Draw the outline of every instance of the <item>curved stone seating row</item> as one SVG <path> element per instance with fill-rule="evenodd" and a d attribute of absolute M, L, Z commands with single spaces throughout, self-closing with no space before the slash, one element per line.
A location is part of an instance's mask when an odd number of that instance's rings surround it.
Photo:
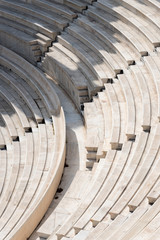
<path fill-rule="evenodd" d="M 89 103 L 85 103 L 84 114 L 85 123 L 86 133 L 86 141 L 85 145 L 87 152 L 87 158 L 86 167 L 90 168 L 91 167 L 92 167 L 94 162 L 100 158 L 104 153 L 102 152 L 103 150 L 104 135 L 105 131 L 104 124 L 104 119 L 103 115 L 102 108 L 98 99 L 94 98 L 93 102 Z M 94 120 L 96 115 L 96 121 L 93 121 L 93 118 Z"/>
<path fill-rule="evenodd" d="M 76 11 L 81 12 L 84 10 L 86 10 L 88 4 L 93 4 L 91 3 L 95 0 L 62 0 L 62 4 L 63 4 L 67 6 Z"/>
<path fill-rule="evenodd" d="M 5 19 L 5 20 L 1 18 L 0 32 L 1 34 L 0 43 L 6 46 L 6 47 L 13 48 L 11 49 L 18 52 L 18 48 L 21 49 L 21 56 L 25 57 L 25 53 L 27 53 L 26 55 L 29 60 L 30 58 L 30 62 L 35 62 L 40 61 L 40 52 L 41 54 L 40 48 L 38 45 L 38 41 L 34 40 L 36 39 L 32 37 L 27 34 L 12 27 L 12 26 L 16 24 L 14 23 L 10 20 L 9 21 Z M 24 27 L 25 26 L 22 26 L 22 30 Z M 11 44 L 14 42 L 14 45 Z"/>
<path fill-rule="evenodd" d="M 116 155 L 116 151 L 114 150 L 109 150 L 105 158 L 100 159 L 99 164 L 98 164 L 91 184 L 88 190 L 88 192 L 84 199 L 78 208 L 61 227 L 56 234 L 61 238 L 63 236 L 67 236 L 67 234 L 72 228 L 75 222 L 87 211 L 88 207 L 92 202 L 96 196 L 103 185 L 104 182 L 112 166 Z"/>
<path fill-rule="evenodd" d="M 147 5 L 151 6 L 155 8 L 159 9 L 160 7 L 159 1 L 155 0 L 148 0 L 147 3 Z"/>
<path fill-rule="evenodd" d="M 81 11 L 86 10 L 88 4 L 93 4 L 91 3 L 95 0 L 59 0 L 51 0 L 53 1 L 47 0 L 48 1 L 40 0 L 21 0 L 22 2 L 31 3 L 38 6 L 42 6 L 46 8 L 52 8 L 52 11 L 54 8 L 54 6 L 52 6 L 52 3 L 57 4 L 58 8 L 59 12 L 63 15 L 69 16 L 70 18 L 71 11 L 74 11 L 75 13 L 79 12 L 83 12 Z M 54 12 L 58 13 L 57 12 L 57 8 L 56 11 L 54 9 Z M 65 10 L 65 14 L 64 15 L 64 10 Z M 61 5 L 58 6 L 58 4 L 59 4 Z M 63 8 L 63 13 L 62 11 Z"/>
<path fill-rule="evenodd" d="M 107 12 L 109 11 L 114 16 L 128 24 L 130 26 L 134 28 L 143 35 L 143 39 L 147 39 L 144 41 L 148 42 L 147 41 L 155 46 L 159 46 L 159 32 L 160 30 L 158 26 L 157 25 L 156 21 L 151 22 L 150 19 L 149 14 L 146 13 L 146 11 L 144 16 L 140 14 L 135 14 L 135 10 L 134 9 L 136 6 L 136 2 L 138 6 L 138 1 L 136 1 L 135 2 L 134 7 L 133 5 L 128 9 L 125 7 L 123 7 L 123 3 L 121 3 L 126 1 L 116 2 L 118 1 L 111 1 L 98 0 L 98 2 L 94 4 L 101 9 L 105 10 Z M 141 5 L 141 9 L 145 9 L 145 7 L 143 3 Z M 153 9 L 154 13 L 155 11 L 155 9 Z M 149 13 L 151 10 L 148 10 Z M 140 9 L 140 7 L 137 8 Z M 137 23 L 140 22 L 140 24 Z M 133 2 L 132 0 L 131 3 Z M 148 29 L 147 27 L 148 25 Z"/>
<path fill-rule="evenodd" d="M 40 66 L 47 74 L 53 77 L 58 81 L 61 86 L 70 96 L 73 100 L 78 109 L 81 109 L 81 105 L 85 102 L 88 102 L 90 98 L 89 95 L 89 89 L 87 85 L 87 80 L 86 76 L 82 73 L 75 63 L 65 55 L 59 46 L 60 45 L 54 44 L 49 53 L 47 53 Z M 94 90 L 93 87 L 92 90 Z"/>
<path fill-rule="evenodd" d="M 88 237 L 84 238 L 85 240 L 94 239 L 99 239 L 101 240 L 105 238 L 106 239 L 110 239 L 110 240 L 115 238 L 122 239 L 140 239 L 140 238 L 145 231 L 150 228 L 151 231 L 151 225 L 152 227 L 152 231 L 147 233 L 144 239 L 149 239 L 149 237 L 153 234 L 154 230 L 159 227 L 159 223 L 158 223 L 153 226 L 154 222 L 155 224 L 156 218 L 158 221 L 158 214 L 154 219 L 153 214 L 150 220 L 148 218 L 149 214 L 153 213 L 154 209 L 149 207 L 150 206 L 146 207 L 141 206 L 136 209 L 134 213 L 127 215 L 125 213 L 120 215 L 113 221 L 107 219 L 100 223 L 96 228 L 92 229 L 91 234 L 88 234 Z M 145 223 L 142 221 L 147 218 L 149 221 L 151 221 L 148 225 L 148 223 L 149 222 Z M 138 226 L 138 222 L 140 226 L 134 233 L 133 229 Z M 143 222 L 141 225 L 140 222 L 141 221 Z M 128 234 L 125 233 L 128 232 Z M 140 233 L 137 232 L 139 231 Z M 92 236 L 93 238 L 90 237 Z"/>
<path fill-rule="evenodd" d="M 24 130 L 19 122 L 19 119 L 17 119 L 18 117 L 13 110 L 1 96 L 0 100 L 1 98 L 0 110 L 1 108 L 1 115 L 2 121 L 1 126 L 5 125 L 2 123 L 4 122 L 8 123 L 6 124 L 8 129 L 8 133 L 9 135 L 8 139 L 12 139 L 13 140 L 17 138 L 18 134 L 17 130 L 18 131 L 22 131 L 22 135 Z M 16 129 L 14 124 L 15 122 L 16 121 L 20 124 L 16 124 L 20 126 L 18 129 Z"/>
<path fill-rule="evenodd" d="M 147 2 L 141 1 L 143 2 L 135 1 L 121 0 L 123 1 L 120 1 L 121 6 L 123 6 L 127 9 L 128 9 L 132 12 L 136 12 L 138 16 L 148 20 L 151 27 L 151 24 L 153 24 L 159 28 L 159 20 L 155 17 L 158 13 L 159 8 L 157 8 L 157 5 L 155 5 L 151 7 L 150 2 L 151 1 L 145 1 Z M 158 34 L 157 35 L 158 37 Z"/>
<path fill-rule="evenodd" d="M 144 209 L 147 211 L 142 210 L 143 212 L 143 214 L 139 216 L 139 221 L 137 219 L 137 221 L 133 223 L 131 222 L 127 224 L 129 226 L 127 230 L 128 230 L 127 233 L 120 231 L 119 233 L 120 239 L 124 239 L 124 240 L 129 238 L 134 239 L 140 238 L 143 231 L 144 230 L 148 231 L 147 230 L 147 228 L 157 220 L 158 220 L 158 209 L 157 207 L 159 203 L 159 198 L 156 203 L 151 207 L 147 209 L 148 208 Z M 154 233 L 154 228 L 153 230 L 150 235 L 150 232 L 147 237 L 150 237 L 151 234 Z M 140 221 L 141 221 L 140 225 L 139 222 Z M 156 231 L 156 227 L 155 225 L 155 229 Z M 138 208 L 137 210 L 139 210 Z"/>
<path fill-rule="evenodd" d="M 109 69 L 111 73 L 113 70 L 117 73 L 119 73 L 121 69 L 121 68 L 118 64 L 118 58 L 116 62 L 111 55 L 107 53 L 111 51 L 111 50 L 104 47 L 103 49 L 103 42 L 100 43 L 96 37 L 94 37 L 92 33 L 90 34 L 87 28 L 86 30 L 84 25 L 80 26 L 74 25 L 70 25 L 67 29 L 67 31 L 69 34 L 77 39 L 79 39 L 83 44 L 88 46 L 93 52 L 99 56 L 101 62 L 106 62 L 107 67 L 108 65 L 108 71 Z M 81 20 L 78 20 L 78 24 L 79 22 Z M 122 61 L 121 64 L 123 63 Z M 108 58 L 108 62 L 107 60 Z"/>
<path fill-rule="evenodd" d="M 55 200 L 52 202 L 53 206 L 50 206 L 50 207 L 47 212 L 46 211 L 45 217 L 41 223 L 41 224 L 31 236 L 30 239 L 34 239 L 38 237 L 42 238 L 44 237 L 45 238 L 49 237 L 53 230 L 55 228 L 66 220 L 71 212 L 73 212 L 73 208 L 75 210 L 79 204 L 84 198 L 84 196 L 87 191 L 89 186 L 92 181 L 92 178 L 93 174 L 89 171 L 77 171 L 72 182 L 67 190 L 67 191 L 63 198 L 60 193 L 56 195 L 58 199 L 59 203 L 55 205 Z M 69 173 L 65 173 L 64 172 L 65 176 L 66 181 L 68 177 L 67 174 Z M 54 207 L 54 211 L 50 208 Z M 60 197 L 61 199 L 60 201 L 59 199 Z M 60 218 L 58 216 L 59 214 Z"/>
<path fill-rule="evenodd" d="M 112 71 L 110 66 L 107 66 L 107 63 L 103 62 L 101 58 L 92 51 L 91 50 L 88 46 L 88 45 L 83 44 L 80 40 L 80 38 L 77 39 L 70 34 L 64 33 L 62 35 L 58 36 L 58 41 L 61 48 L 63 48 L 63 52 L 65 53 L 66 51 L 66 56 L 67 54 L 70 59 L 73 53 L 77 58 L 77 61 L 75 61 L 79 67 L 83 62 L 89 69 L 88 71 L 92 72 L 93 76 L 95 76 L 90 79 L 94 82 L 90 84 L 97 84 L 97 87 L 102 83 L 107 81 L 108 78 L 112 78 L 110 77 L 113 76 L 113 71 Z M 101 64 L 98 65 L 97 62 Z M 96 80 L 96 79 L 100 81 L 99 82 L 97 81 Z M 55 45 L 54 43 L 53 47 Z M 83 67 L 82 70 L 83 72 Z M 106 70 L 107 68 L 107 72 Z"/>
<path fill-rule="evenodd" d="M 5 149 L 7 144 L 11 144 L 10 143 L 12 139 L 9 133 L 8 129 L 5 128 L 5 124 L 3 118 L 1 117 L 0 121 L 1 125 L 0 123 L 1 137 L 1 148 L 4 149 Z M 6 109 L 6 105 L 8 107 L 7 105 L 6 102 L 4 102 L 5 103 L 5 107 Z M 14 114 L 14 111 L 13 112 Z"/>
<path fill-rule="evenodd" d="M 13 95 L 13 91 L 12 87 L 11 90 L 6 83 L 5 85 L 5 81 L 4 83 L 2 77 L 1 78 L 2 79 L 0 93 L 2 97 L 6 100 L 6 102 L 10 103 L 12 107 L 17 114 L 21 123 L 21 125 L 23 128 L 23 129 L 27 131 L 30 127 L 29 121 L 28 120 L 25 114 L 24 113 L 19 101 L 19 97 Z M 13 137 L 15 137 L 14 134 Z M 7 88 L 8 86 L 8 90 Z M 11 136 L 12 138 L 12 135 Z"/>
<path fill-rule="evenodd" d="M 153 204 L 158 198 L 159 197 L 160 183 L 159 179 L 158 178 L 156 183 L 148 194 L 147 197 L 150 204 Z"/>
<path fill-rule="evenodd" d="M 1 174 L 0 191 L 0 239 L 21 239 L 28 238 L 43 216 L 47 209 L 57 189 L 63 169 L 65 154 L 65 122 L 63 112 L 60 106 L 59 100 L 53 89 L 52 84 L 47 80 L 42 72 L 11 51 L 0 45 L 0 50 L 1 54 L 0 59 L 0 126 L 0 146 L 1 166 L 0 170 Z"/>
<path fill-rule="evenodd" d="M 35 6 L 40 9 L 42 8 L 46 10 L 48 9 L 51 13 L 56 15 L 56 14 L 64 16 L 66 19 L 71 20 L 76 17 L 76 13 L 73 12 L 73 10 L 71 10 L 63 4 L 62 5 L 62 1 L 51 0 L 53 1 L 48 0 L 44 1 L 45 0 L 21 0 L 21 2 L 28 3 L 32 5 L 25 5 L 28 6 L 34 7 Z M 38 14 L 38 11 L 37 12 Z"/>
<path fill-rule="evenodd" d="M 38 19 L 41 19 L 43 23 L 43 21 L 47 23 L 48 23 L 48 27 L 52 25 L 57 27 L 58 29 L 63 30 L 66 25 L 67 25 L 66 20 L 65 18 L 59 17 L 55 15 L 45 13 L 41 10 L 39 8 L 37 12 L 37 7 L 33 6 L 35 5 L 27 4 L 28 3 L 25 4 L 20 2 L 14 1 L 9 1 L 1 0 L 1 7 L 4 7 L 4 9 L 8 7 L 10 11 L 14 11 L 25 14 L 29 17 L 28 18 L 32 19 L 32 15 L 33 16 Z"/>
<path fill-rule="evenodd" d="M 110 54 L 113 54 L 113 55 L 117 60 L 118 61 L 118 56 L 121 56 L 121 58 L 125 64 L 121 65 L 126 67 L 126 64 L 131 64 L 141 56 L 152 49 L 149 44 L 149 47 L 141 46 L 140 42 L 142 41 L 142 37 L 139 33 L 139 36 L 135 35 L 128 34 L 129 28 L 127 24 L 119 19 L 110 14 L 103 8 L 103 10 L 96 5 L 97 6 L 90 7 L 86 13 L 86 16 L 79 19 L 78 19 L 77 23 L 84 27 L 90 31 L 94 32 L 97 37 L 103 42 L 101 43 L 105 42 L 110 48 L 109 49 Z M 116 52 L 116 56 L 114 56 L 114 52 L 115 54 Z M 124 50 L 125 47 L 125 52 Z"/>
<path fill-rule="evenodd" d="M 160 119 L 159 107 L 160 105 L 160 99 L 159 84 L 160 77 L 159 74 L 160 65 L 159 56 L 155 54 L 153 54 L 153 57 L 144 58 L 145 65 L 147 66 L 151 73 L 154 80 L 154 83 L 156 87 L 156 89 L 158 93 L 158 101 L 157 99 L 158 104 L 157 109 L 158 107 L 158 112 L 157 116 L 158 115 L 157 117 Z"/>

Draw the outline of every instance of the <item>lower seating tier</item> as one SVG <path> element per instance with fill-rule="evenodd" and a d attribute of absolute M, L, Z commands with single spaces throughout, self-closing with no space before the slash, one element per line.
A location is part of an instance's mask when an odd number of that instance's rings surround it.
<path fill-rule="evenodd" d="M 65 155 L 65 123 L 63 111 L 60 105 L 59 100 L 55 92 L 51 83 L 47 80 L 42 72 L 19 56 L 4 47 L 0 46 L 1 55 L 0 60 L 0 147 L 1 165 L 0 170 L 1 174 L 0 191 L 0 239 L 24 239 L 28 238 L 43 216 L 56 192 L 63 170 Z"/>

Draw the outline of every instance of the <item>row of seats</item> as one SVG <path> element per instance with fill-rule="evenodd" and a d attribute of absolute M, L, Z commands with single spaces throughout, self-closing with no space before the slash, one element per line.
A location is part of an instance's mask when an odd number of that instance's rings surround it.
<path fill-rule="evenodd" d="M 63 112 L 61 108 L 59 100 L 50 82 L 47 80 L 42 72 L 14 53 L 0 45 L 0 50 L 1 54 L 0 59 L 0 144 L 1 167 L 0 196 L 0 239 L 20 239 L 28 238 L 43 216 L 49 205 L 57 189 L 63 169 L 65 154 L 65 122 Z"/>

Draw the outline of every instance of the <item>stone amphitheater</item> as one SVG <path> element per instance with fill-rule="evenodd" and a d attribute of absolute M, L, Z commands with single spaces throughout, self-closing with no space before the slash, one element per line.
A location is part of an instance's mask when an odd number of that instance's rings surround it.
<path fill-rule="evenodd" d="M 134 240 L 160 240 L 160 0 L 0 0 L 0 240 Z"/>

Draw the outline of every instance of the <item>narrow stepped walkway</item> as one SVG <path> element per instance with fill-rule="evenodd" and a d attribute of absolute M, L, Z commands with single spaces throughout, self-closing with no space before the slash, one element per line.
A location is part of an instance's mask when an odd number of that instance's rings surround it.
<path fill-rule="evenodd" d="M 34 240 L 41 239 L 41 237 L 49 237 L 54 229 L 63 224 L 71 213 L 77 209 L 80 204 L 83 200 L 90 184 L 92 180 L 93 174 L 92 172 L 86 170 L 86 154 L 84 142 L 85 137 L 85 129 L 83 123 L 82 117 L 78 112 L 72 102 L 62 89 L 53 83 L 53 85 L 59 97 L 61 104 L 63 107 L 65 115 L 67 131 L 66 160 L 66 164 L 64 170 L 63 176 L 54 199 L 44 217 L 44 218 L 38 227 L 29 239 Z"/>

